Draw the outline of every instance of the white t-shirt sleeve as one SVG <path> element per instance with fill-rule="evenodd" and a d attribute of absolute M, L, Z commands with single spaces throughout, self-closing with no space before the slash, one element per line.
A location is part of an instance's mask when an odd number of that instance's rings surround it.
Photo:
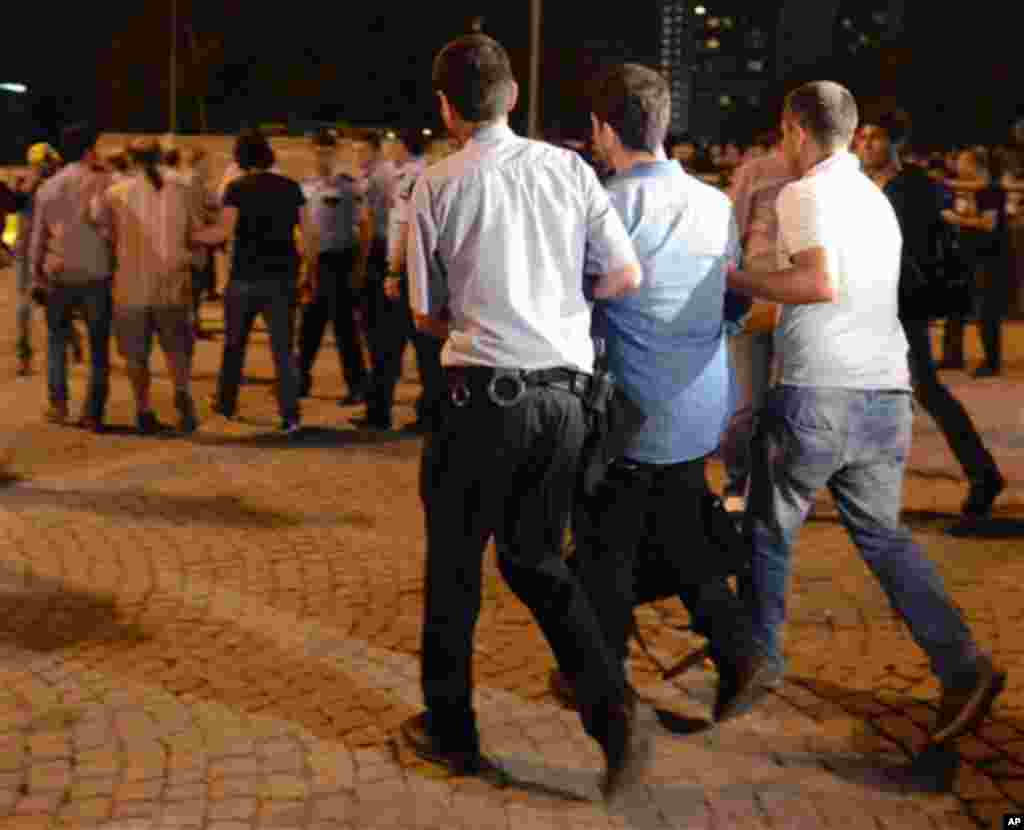
<path fill-rule="evenodd" d="M 835 258 L 835 246 L 831 242 L 815 192 L 799 185 L 786 186 L 780 193 L 776 205 L 780 243 L 786 259 L 815 248 L 825 249 L 828 263 L 828 272 L 833 282 L 837 294 L 842 293 L 843 286 Z M 784 267 L 789 267 L 789 263 L 785 263 Z"/>

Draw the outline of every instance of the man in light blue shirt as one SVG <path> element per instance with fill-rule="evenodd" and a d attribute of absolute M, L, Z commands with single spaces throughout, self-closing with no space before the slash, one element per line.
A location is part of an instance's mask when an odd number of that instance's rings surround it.
<path fill-rule="evenodd" d="M 633 63 L 610 68 L 596 87 L 592 104 L 595 145 L 616 173 L 605 187 L 631 238 L 643 271 L 642 287 L 635 294 L 597 301 L 594 314 L 595 334 L 605 339 L 610 372 L 647 417 L 592 497 L 585 497 L 576 517 L 577 564 L 580 577 L 597 612 L 610 649 L 624 662 L 637 594 L 635 586 L 657 576 L 660 596 L 678 594 L 693 618 L 695 630 L 707 636 L 720 679 L 714 714 L 717 721 L 742 713 L 763 691 L 760 676 L 767 664 L 754 643 L 749 616 L 726 582 L 727 574 L 737 566 L 711 528 L 713 498 L 705 478 L 706 457 L 716 449 L 733 408 L 733 388 L 725 334 L 724 307 L 727 268 L 739 255 L 738 237 L 730 202 L 722 193 L 692 177 L 662 153 L 670 112 L 668 83 L 654 71 Z"/>

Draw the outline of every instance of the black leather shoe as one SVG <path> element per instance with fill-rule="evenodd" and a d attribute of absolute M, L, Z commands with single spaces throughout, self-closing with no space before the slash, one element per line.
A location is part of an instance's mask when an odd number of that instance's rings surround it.
<path fill-rule="evenodd" d="M 154 412 L 147 410 L 138 413 L 136 417 L 136 424 L 137 430 L 140 435 L 153 435 L 164 431 L 166 428 L 157 418 Z"/>
<path fill-rule="evenodd" d="M 640 776 L 650 761 L 650 742 L 639 740 L 637 734 L 637 719 L 625 703 L 608 709 L 607 719 L 602 726 L 602 735 L 598 738 L 606 763 L 606 770 L 601 783 L 601 790 L 606 800 L 611 800 L 620 791 L 627 787 Z"/>
<path fill-rule="evenodd" d="M 972 375 L 974 379 L 981 379 L 1001 376 L 1001 369 L 987 365 L 978 368 Z"/>
<path fill-rule="evenodd" d="M 767 694 L 774 676 L 773 662 L 765 656 L 759 654 L 740 658 L 733 662 L 719 664 L 719 682 L 713 712 L 714 722 L 722 722 L 748 713 L 758 701 Z"/>
<path fill-rule="evenodd" d="M 461 777 L 468 776 L 485 778 L 495 783 L 504 783 L 505 772 L 496 764 L 478 751 L 452 752 L 441 749 L 438 738 L 431 734 L 428 727 L 428 713 L 424 712 L 405 720 L 400 727 L 401 735 L 415 754 L 421 759 L 446 767 L 452 775 Z"/>
<path fill-rule="evenodd" d="M 971 483 L 968 496 L 962 507 L 962 512 L 965 517 L 972 519 L 984 518 L 988 516 L 996 499 L 1006 487 L 1006 480 L 998 470 L 990 470 L 980 479 Z"/>

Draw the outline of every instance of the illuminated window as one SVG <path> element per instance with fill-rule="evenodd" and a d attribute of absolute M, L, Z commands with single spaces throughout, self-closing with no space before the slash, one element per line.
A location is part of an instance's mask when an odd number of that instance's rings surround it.
<path fill-rule="evenodd" d="M 747 69 L 752 72 L 762 72 L 764 69 L 764 61 L 760 60 L 749 60 L 747 63 Z"/>
<path fill-rule="evenodd" d="M 731 30 L 734 26 L 734 22 L 733 18 L 729 17 L 725 17 L 722 22 L 723 27 L 727 30 Z"/>
<path fill-rule="evenodd" d="M 706 48 L 712 50 L 716 50 L 721 46 L 720 42 L 717 38 L 713 37 L 708 39 L 705 43 Z"/>
<path fill-rule="evenodd" d="M 699 16 L 703 16 L 707 14 L 707 9 L 703 5 L 699 5 L 694 9 L 694 13 Z"/>
<path fill-rule="evenodd" d="M 853 25 L 853 21 L 849 18 L 843 18 L 842 23 L 843 27 L 847 29 L 852 29 Z"/>
<path fill-rule="evenodd" d="M 721 106 L 726 108 L 731 106 L 733 102 L 731 96 L 727 95 L 723 95 L 719 97 L 719 102 Z"/>
<path fill-rule="evenodd" d="M 721 20 L 717 17 L 709 17 L 707 20 L 707 27 L 710 29 L 718 29 L 721 24 Z"/>

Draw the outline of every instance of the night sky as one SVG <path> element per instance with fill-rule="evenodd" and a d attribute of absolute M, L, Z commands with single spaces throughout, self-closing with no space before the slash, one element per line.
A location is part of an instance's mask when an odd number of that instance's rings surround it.
<path fill-rule="evenodd" d="M 344 120 L 358 125 L 438 121 L 429 79 L 432 56 L 449 38 L 467 30 L 474 15 L 485 16 L 485 29 L 508 47 L 522 87 L 528 82 L 528 3 L 524 0 L 445 0 L 431 4 L 259 4 L 237 0 L 179 0 L 179 18 L 210 51 L 211 73 L 192 69 L 189 32 L 182 24 L 179 123 L 184 132 L 199 128 L 198 91 L 208 82 L 208 123 L 213 130 L 235 131 L 240 125 L 303 119 Z M 92 4 L 61 4 L 55 8 L 23 3 L 7 4 L 3 12 L 5 39 L 0 55 L 0 80 L 27 82 L 39 94 L 31 100 L 36 119 L 50 125 L 86 116 L 111 129 L 160 130 L 167 129 L 169 0 L 106 0 Z M 977 123 L 1003 123 L 1007 113 L 1015 109 L 1024 52 L 1016 43 L 1018 30 L 1013 4 L 982 2 L 948 15 L 932 2 L 909 0 L 895 90 L 906 106 L 935 122 L 963 130 Z M 596 6 L 548 0 L 544 34 L 544 121 L 548 124 L 577 123 L 581 110 L 579 79 L 604 59 L 646 59 L 655 5 L 651 0 L 634 0 L 628 14 L 603 15 Z M 522 130 L 527 106 L 524 96 L 514 122 Z"/>

